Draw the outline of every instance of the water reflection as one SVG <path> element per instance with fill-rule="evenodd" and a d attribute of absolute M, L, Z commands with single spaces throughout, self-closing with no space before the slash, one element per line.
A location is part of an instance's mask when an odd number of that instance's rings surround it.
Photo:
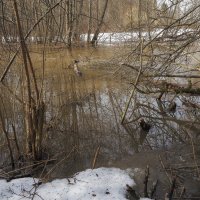
<path fill-rule="evenodd" d="M 140 155 L 146 155 L 141 153 L 153 150 L 158 150 L 173 146 L 172 144 L 191 143 L 191 139 L 197 144 L 200 132 L 199 121 L 200 100 L 198 96 L 179 94 L 174 95 L 170 93 L 163 95 L 162 100 L 157 100 L 158 94 L 148 94 L 143 93 L 139 90 L 135 93 L 128 110 L 125 123 L 121 125 L 121 118 L 130 94 L 131 85 L 115 76 L 104 76 L 110 73 L 108 69 L 104 71 L 97 68 L 89 69 L 86 66 L 83 70 L 83 77 L 77 77 L 72 70 L 65 68 L 73 59 L 79 57 L 82 61 L 88 57 L 88 52 L 83 53 L 82 49 L 72 52 L 59 51 L 57 52 L 46 52 L 45 59 L 47 59 L 44 80 L 42 80 L 40 64 L 41 60 L 37 59 L 36 53 L 32 53 L 35 61 L 37 75 L 43 89 L 43 100 L 46 105 L 46 111 L 43 146 L 44 158 L 56 158 L 59 163 L 51 175 L 51 177 L 63 177 L 92 166 L 95 152 L 100 146 L 100 150 L 97 161 L 97 166 L 107 165 L 106 164 L 135 154 L 140 152 Z M 21 145 L 24 141 L 24 112 L 21 105 L 5 88 L 1 88 L 2 94 L 1 98 L 4 105 L 0 104 L 0 110 L 6 110 L 3 116 L 11 137 L 13 137 L 12 124 L 15 127 L 18 139 Z M 12 69 L 6 80 L 6 84 L 14 88 L 18 96 L 22 96 L 22 89 L 23 83 L 21 79 L 21 72 Z M 9 156 L 6 145 L 5 139 L 1 134 L 0 138 L 1 146 L 1 151 L 0 156 L 1 164 L 7 165 Z M 104 52 L 105 49 L 96 49 L 95 58 L 113 55 L 113 49 Z M 141 118 L 150 125 L 149 131 L 143 131 L 140 124 Z M 157 90 L 157 88 L 152 88 L 146 82 L 142 82 L 139 86 L 142 91 L 144 87 L 150 90 Z M 53 166 L 48 166 L 44 169 L 47 171 Z M 13 147 L 16 151 L 14 140 L 12 140 Z M 57 67 L 57 63 L 59 59 L 62 61 Z M 89 49 L 90 56 L 94 50 Z M 172 105 L 176 105 L 174 109 L 170 108 Z M 19 151 L 23 151 L 22 144 Z M 65 57 L 69 57 L 69 61 Z"/>
<path fill-rule="evenodd" d="M 199 130 L 199 98 L 196 96 L 179 95 L 175 96 L 167 95 L 161 101 L 156 99 L 156 95 L 146 95 L 138 92 L 135 96 L 130 105 L 125 123 L 121 125 L 121 117 L 130 93 L 129 86 L 119 81 L 115 81 L 109 78 L 105 79 L 101 79 L 79 78 L 72 74 L 70 75 L 65 74 L 55 77 L 54 81 L 46 82 L 46 98 L 48 105 L 46 116 L 46 139 L 45 144 L 47 152 L 49 152 L 51 157 L 57 155 L 67 155 L 76 146 L 76 150 L 70 159 L 66 159 L 55 172 L 53 176 L 60 177 L 91 167 L 96 149 L 100 146 L 100 151 L 98 158 L 97 165 L 101 166 L 109 162 L 123 158 L 123 157 L 132 155 L 135 153 L 164 148 L 172 146 L 173 144 L 190 142 L 190 137 L 198 138 Z M 142 130 L 139 122 L 142 118 L 151 125 L 150 130 L 146 132 Z M 168 109 L 172 101 L 176 103 L 176 109 L 172 112 Z M 196 105 L 191 108 L 188 104 Z"/>

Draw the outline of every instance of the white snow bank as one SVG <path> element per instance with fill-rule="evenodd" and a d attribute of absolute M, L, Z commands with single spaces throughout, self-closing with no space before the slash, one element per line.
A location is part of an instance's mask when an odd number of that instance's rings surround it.
<path fill-rule="evenodd" d="M 136 41 L 139 39 L 139 32 L 137 31 L 133 32 L 129 32 L 111 33 L 99 33 L 98 38 L 98 43 L 103 44 L 121 43 L 125 42 Z M 195 30 L 187 28 L 177 29 L 170 29 L 165 30 L 161 28 L 160 28 L 152 30 L 149 34 L 149 32 L 143 31 L 140 33 L 142 37 L 146 40 L 149 40 L 151 35 L 151 38 L 157 37 L 161 37 L 165 36 L 166 38 L 172 36 L 180 36 L 183 34 L 192 34 Z M 82 33 L 81 38 L 83 41 L 87 41 L 88 35 L 89 34 L 83 34 Z M 95 34 L 91 34 L 90 37 L 91 40 Z"/>
<path fill-rule="evenodd" d="M 152 199 L 146 198 L 140 198 L 140 200 L 150 200 Z"/>
<path fill-rule="evenodd" d="M 127 171 L 122 170 L 115 168 L 100 168 L 92 170 L 90 169 L 76 174 L 73 178 L 65 179 L 58 179 L 48 183 L 45 183 L 37 187 L 33 185 L 38 182 L 38 179 L 28 178 L 15 179 L 10 182 L 6 182 L 5 180 L 0 180 L 0 200 L 24 200 L 28 199 L 41 200 L 88 200 L 113 200 L 111 199 L 120 200 L 124 200 L 126 199 L 125 195 L 126 191 L 126 184 L 131 186 L 135 185 L 134 181 L 132 180 Z M 148 200 L 144 198 L 143 198 L 143 200 Z"/>

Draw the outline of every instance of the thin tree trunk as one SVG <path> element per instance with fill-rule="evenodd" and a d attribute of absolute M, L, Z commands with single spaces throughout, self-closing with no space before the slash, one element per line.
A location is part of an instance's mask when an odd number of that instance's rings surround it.
<path fill-rule="evenodd" d="M 77 13 L 76 14 L 76 23 L 75 27 L 74 36 L 75 41 L 79 42 L 80 38 L 80 27 L 79 26 L 82 13 L 83 7 L 83 0 L 80 0 L 79 6 L 79 10 L 78 8 L 78 4 L 76 7 L 76 12 L 79 12 Z"/>
<path fill-rule="evenodd" d="M 0 123 L 1 121 L 0 125 L 1 123 L 1 127 L 3 131 L 3 132 L 5 135 L 9 151 L 11 164 L 13 170 L 15 167 L 15 166 L 13 154 L 11 145 L 8 133 L 6 129 L 3 117 L 1 111 L 0 113 Z"/>
<path fill-rule="evenodd" d="M 27 99 L 25 102 L 25 116 L 27 139 L 27 153 L 31 153 L 34 159 L 38 159 L 40 157 L 41 153 L 41 149 L 42 133 L 44 117 L 44 103 L 40 101 L 39 97 L 39 93 L 36 80 L 35 74 L 34 72 L 32 63 L 31 58 L 28 51 L 23 34 L 18 11 L 16 0 L 13 0 L 13 5 L 15 12 L 18 29 L 20 40 L 20 44 L 21 46 L 23 59 L 25 68 L 26 80 L 26 85 Z M 32 97 L 31 78 L 31 74 L 33 79 L 36 95 L 36 100 Z M 30 67 L 30 72 L 29 70 Z"/>
<path fill-rule="evenodd" d="M 104 7 L 103 12 L 100 19 L 99 23 L 93 37 L 91 42 L 93 46 L 94 45 L 97 43 L 98 36 L 100 32 L 101 26 L 102 28 L 104 18 L 105 16 L 106 10 L 108 6 L 108 0 L 106 0 Z"/>
<path fill-rule="evenodd" d="M 68 46 L 71 47 L 72 43 L 73 28 L 73 2 L 74 1 L 70 0 L 68 2 L 68 16 L 67 14 L 68 18 L 68 27 L 67 25 L 68 31 Z"/>
<path fill-rule="evenodd" d="M 92 29 L 92 10 L 93 6 L 92 1 L 94 0 L 89 0 L 89 16 L 88 29 L 87 40 L 88 44 L 90 41 L 90 37 Z"/>
<path fill-rule="evenodd" d="M 137 0 L 139 1 L 138 4 L 139 2 L 138 9 L 138 22 L 139 34 L 139 38 L 141 41 L 141 35 L 142 37 L 141 32 L 141 23 L 142 19 L 141 18 L 142 16 L 141 7 L 142 9 L 141 4 L 141 0 Z"/>
<path fill-rule="evenodd" d="M 27 140 L 27 150 L 29 153 L 33 153 L 34 151 L 34 145 L 32 145 L 34 142 L 34 136 L 33 125 L 33 121 L 31 115 L 32 100 L 31 93 L 31 85 L 29 72 L 28 67 L 27 55 L 27 51 L 25 42 L 21 26 L 16 0 L 13 0 L 13 6 L 15 13 L 17 24 L 20 40 L 21 50 L 22 48 L 22 53 L 24 64 L 26 77 L 27 91 L 28 97 L 26 105 L 25 114 L 26 122 Z"/>

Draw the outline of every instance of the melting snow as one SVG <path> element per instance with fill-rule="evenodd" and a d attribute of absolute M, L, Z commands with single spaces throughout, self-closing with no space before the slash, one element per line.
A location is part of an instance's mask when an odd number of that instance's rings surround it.
<path fill-rule="evenodd" d="M 38 186 L 36 186 L 39 180 L 32 178 L 24 178 L 12 180 L 10 183 L 5 180 L 0 180 L 0 200 L 24 200 L 28 199 L 41 200 L 95 200 L 113 200 L 111 199 L 120 200 L 126 200 L 126 184 L 131 186 L 135 185 L 134 181 L 129 175 L 127 171 L 122 170 L 115 168 L 99 168 L 93 170 L 89 169 L 85 171 L 75 174 L 73 178 L 65 179 L 58 179 L 51 182 L 42 184 Z"/>

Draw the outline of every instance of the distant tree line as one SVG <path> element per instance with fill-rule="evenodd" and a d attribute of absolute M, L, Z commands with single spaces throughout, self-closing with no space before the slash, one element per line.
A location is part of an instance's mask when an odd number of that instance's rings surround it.
<path fill-rule="evenodd" d="M 180 0 L 174 1 L 172 6 L 163 1 L 161 5 L 158 5 L 157 0 L 100 0 L 30 0 L 18 0 L 17 3 L 19 11 L 19 15 L 24 35 L 39 21 L 32 31 L 27 41 L 41 43 L 47 42 L 52 43 L 63 42 L 70 47 L 73 44 L 79 45 L 81 34 L 87 34 L 87 42 L 90 43 L 95 44 L 100 32 L 117 32 L 138 30 L 139 28 L 146 29 L 148 24 L 151 25 L 151 29 L 158 27 L 163 27 L 168 24 L 169 24 L 181 14 Z M 0 35 L 2 43 L 15 42 L 19 40 L 17 36 L 17 28 L 16 21 L 13 9 L 12 1 L 0 0 Z"/>

